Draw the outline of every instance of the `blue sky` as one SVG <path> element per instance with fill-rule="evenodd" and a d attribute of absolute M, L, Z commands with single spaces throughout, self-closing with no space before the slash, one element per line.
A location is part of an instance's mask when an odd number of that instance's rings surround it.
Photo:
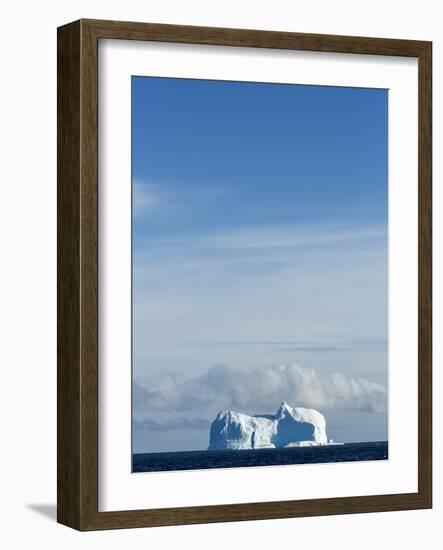
<path fill-rule="evenodd" d="M 253 414 L 274 412 L 283 398 L 293 405 L 314 406 L 326 414 L 331 438 L 341 440 L 387 439 L 387 90 L 132 77 L 132 99 L 134 359 L 134 450 L 147 452 L 206 448 L 209 423 L 221 408 L 232 407 Z M 262 379 L 262 387 L 251 383 Z"/>

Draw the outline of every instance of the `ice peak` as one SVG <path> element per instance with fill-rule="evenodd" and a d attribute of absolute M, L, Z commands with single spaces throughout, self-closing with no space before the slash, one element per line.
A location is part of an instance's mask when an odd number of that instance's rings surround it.
<path fill-rule="evenodd" d="M 292 408 L 287 402 L 283 400 L 276 414 L 276 417 L 280 417 L 284 415 L 286 412 L 291 413 L 292 409 Z"/>

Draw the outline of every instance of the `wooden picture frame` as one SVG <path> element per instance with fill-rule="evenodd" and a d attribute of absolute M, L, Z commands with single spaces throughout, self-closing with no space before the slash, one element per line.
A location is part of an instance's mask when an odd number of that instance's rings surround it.
<path fill-rule="evenodd" d="M 431 364 L 432 282 L 431 145 L 432 135 L 431 84 L 432 43 L 423 41 L 322 35 L 93 20 L 80 20 L 58 28 L 58 489 L 58 522 L 80 530 L 92 530 L 280 518 L 428 508 L 432 507 L 432 380 Z M 98 161 L 98 40 L 115 39 L 311 51 L 410 57 L 418 58 L 419 74 L 418 166 L 419 220 L 419 286 L 418 421 L 419 425 L 418 492 L 410 493 L 303 500 L 108 512 L 98 512 Z"/>

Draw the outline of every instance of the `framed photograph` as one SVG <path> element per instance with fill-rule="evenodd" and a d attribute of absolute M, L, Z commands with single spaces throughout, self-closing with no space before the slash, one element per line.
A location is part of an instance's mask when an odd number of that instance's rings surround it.
<path fill-rule="evenodd" d="M 431 239 L 431 42 L 89 20 L 81 20 L 58 28 L 58 522 L 80 530 L 91 530 L 430 508 L 432 504 Z"/>

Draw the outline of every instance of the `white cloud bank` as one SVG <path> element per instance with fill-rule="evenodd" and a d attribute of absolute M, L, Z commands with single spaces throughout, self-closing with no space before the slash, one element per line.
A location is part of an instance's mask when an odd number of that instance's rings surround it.
<path fill-rule="evenodd" d="M 188 380 L 183 380 L 177 374 L 168 372 L 149 385 L 138 380 L 134 381 L 134 406 L 136 414 L 147 414 L 165 412 L 204 411 L 213 416 L 221 409 L 230 408 L 244 412 L 255 413 L 266 413 L 274 411 L 283 399 L 295 406 L 302 406 L 315 408 L 323 412 L 360 412 L 383 413 L 387 410 L 387 389 L 382 385 L 360 378 L 352 378 L 339 373 L 328 375 L 321 375 L 313 369 L 302 368 L 296 364 L 280 366 L 247 370 L 226 366 L 213 366 L 204 375 Z"/>

